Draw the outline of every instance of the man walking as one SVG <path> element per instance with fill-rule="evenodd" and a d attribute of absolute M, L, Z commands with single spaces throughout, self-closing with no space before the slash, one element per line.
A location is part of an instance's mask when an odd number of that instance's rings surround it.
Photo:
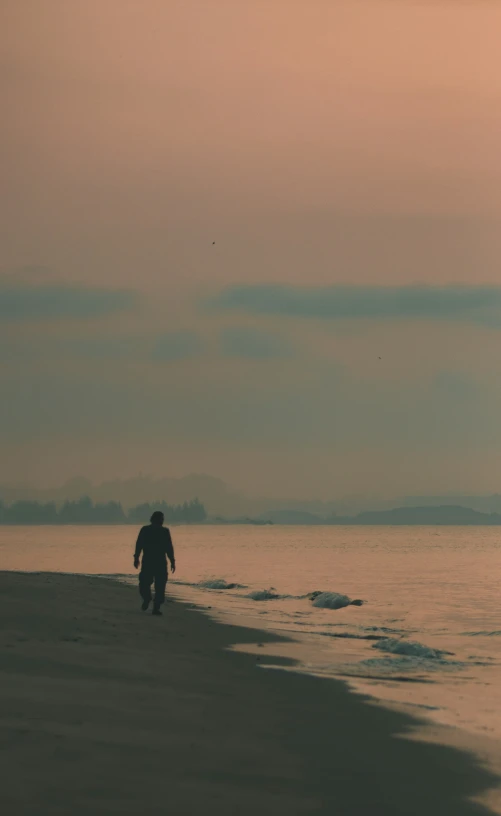
<path fill-rule="evenodd" d="M 169 529 L 163 526 L 164 520 L 164 514 L 160 511 L 155 511 L 152 515 L 150 520 L 151 524 L 141 528 L 137 539 L 134 556 L 134 567 L 138 569 L 142 552 L 141 570 L 139 576 L 139 589 L 143 602 L 141 607 L 143 611 L 147 610 L 152 599 L 151 586 L 154 582 L 155 592 L 152 615 L 161 615 L 160 606 L 165 602 L 165 590 L 168 577 L 167 564 L 167 556 L 170 562 L 172 573 L 175 573 L 175 561 L 173 545 Z"/>

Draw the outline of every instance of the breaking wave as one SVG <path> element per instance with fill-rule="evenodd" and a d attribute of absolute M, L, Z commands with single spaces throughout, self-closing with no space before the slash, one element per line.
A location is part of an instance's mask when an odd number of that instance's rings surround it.
<path fill-rule="evenodd" d="M 264 601 L 281 599 L 310 600 L 313 607 L 329 609 L 340 609 L 351 605 L 360 606 L 365 602 L 360 599 L 353 600 L 341 593 L 326 591 L 315 591 L 300 595 L 279 594 L 274 586 L 266 589 L 256 589 L 243 596 L 255 601 Z M 225 578 L 211 577 L 195 582 L 191 582 L 173 579 L 172 583 L 179 586 L 186 586 L 198 589 L 223 591 L 228 590 L 248 589 L 247 585 L 234 582 L 228 582 Z"/>

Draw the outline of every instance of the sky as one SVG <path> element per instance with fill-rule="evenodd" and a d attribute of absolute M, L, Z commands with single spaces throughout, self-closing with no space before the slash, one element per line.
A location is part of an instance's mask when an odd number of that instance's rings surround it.
<path fill-rule="evenodd" d="M 353 494 L 501 492 L 501 97 L 501 5 L 495 0 L 48 0 L 3 0 L 0 12 L 1 213 L 0 226 L 0 483 L 28 482 L 47 487 L 79 473 L 98 481 L 144 473 L 159 477 L 207 472 L 250 494 L 330 499 Z"/>

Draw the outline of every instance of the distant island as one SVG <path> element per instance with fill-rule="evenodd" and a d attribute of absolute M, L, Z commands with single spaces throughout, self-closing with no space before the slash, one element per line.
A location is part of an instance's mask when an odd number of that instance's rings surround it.
<path fill-rule="evenodd" d="M 0 501 L 0 525 L 97 525 L 146 524 L 154 510 L 162 510 L 167 524 L 255 525 L 376 526 L 492 526 L 501 525 L 501 514 L 482 512 L 458 505 L 420 506 L 404 506 L 387 510 L 365 511 L 353 516 L 338 515 L 320 516 L 304 510 L 286 509 L 272 511 L 260 517 L 234 517 L 210 516 L 205 507 L 197 498 L 190 501 L 175 505 L 162 501 L 141 503 L 126 510 L 118 501 L 94 502 L 86 496 L 73 501 L 67 500 L 58 505 L 54 502 L 41 502 L 29 500 L 19 500 L 7 505 Z"/>
<path fill-rule="evenodd" d="M 443 505 L 439 506 L 400 507 L 390 510 L 362 512 L 353 518 L 336 518 L 336 524 L 381 525 L 431 525 L 435 526 L 446 525 L 458 525 L 462 526 L 481 525 L 492 526 L 501 524 L 501 514 L 495 513 L 485 513 L 457 505 Z"/>
<path fill-rule="evenodd" d="M 270 520 L 277 524 L 309 525 L 366 526 L 384 525 L 389 526 L 416 526 L 420 525 L 437 526 L 472 526 L 476 525 L 489 526 L 501 525 L 501 513 L 485 513 L 457 505 L 439 505 L 441 506 L 399 507 L 390 510 L 366 511 L 353 516 L 342 516 L 334 515 L 324 518 L 304 511 L 282 510 L 269 513 Z"/>

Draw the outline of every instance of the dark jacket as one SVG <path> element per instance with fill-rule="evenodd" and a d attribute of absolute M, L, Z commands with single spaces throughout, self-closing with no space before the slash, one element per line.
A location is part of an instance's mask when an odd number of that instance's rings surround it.
<path fill-rule="evenodd" d="M 134 557 L 137 561 L 143 553 L 142 564 L 142 568 L 146 568 L 162 567 L 166 565 L 166 555 L 169 559 L 172 566 L 175 562 L 174 551 L 171 537 L 169 529 L 157 524 L 150 524 L 141 528 L 137 539 Z"/>

